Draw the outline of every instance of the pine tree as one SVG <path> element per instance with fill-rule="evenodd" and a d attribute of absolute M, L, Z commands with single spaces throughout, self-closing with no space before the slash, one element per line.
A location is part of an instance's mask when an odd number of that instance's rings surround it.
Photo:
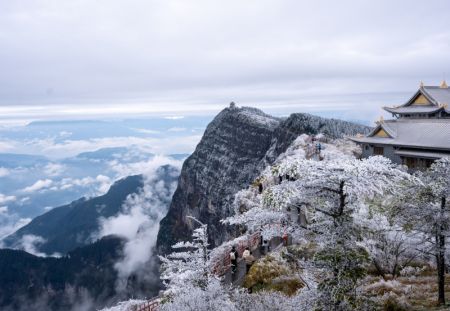
<path fill-rule="evenodd" d="M 202 223 L 193 217 L 188 217 L 200 225 L 200 227 L 193 230 L 192 241 L 184 242 L 179 242 L 172 246 L 173 250 L 178 250 L 164 257 L 160 255 L 161 265 L 161 278 L 166 288 L 166 294 L 171 295 L 181 292 L 189 285 L 201 288 L 205 288 L 212 276 L 209 270 L 209 256 L 210 252 L 208 248 L 209 244 L 208 245 L 207 225 Z"/>

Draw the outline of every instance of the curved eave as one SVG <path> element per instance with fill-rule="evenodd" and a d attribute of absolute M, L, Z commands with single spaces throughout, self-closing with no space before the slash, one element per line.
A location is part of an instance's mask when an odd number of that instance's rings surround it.
<path fill-rule="evenodd" d="M 418 144 L 407 142 L 400 141 L 396 139 L 390 138 L 384 138 L 364 137 L 350 137 L 348 138 L 356 143 L 360 143 L 378 145 L 388 145 L 400 147 L 406 147 L 423 149 L 444 150 L 450 152 L 450 146 L 446 145 L 434 145 Z"/>
<path fill-rule="evenodd" d="M 391 113 L 403 115 L 401 114 L 430 114 L 438 112 L 444 108 L 442 107 L 433 107 L 434 109 L 425 110 L 425 111 L 420 109 L 423 107 L 417 108 L 410 108 L 408 109 L 405 107 L 399 107 L 395 108 L 387 107 L 383 107 L 384 110 Z M 407 110 L 405 111 L 406 108 Z"/>

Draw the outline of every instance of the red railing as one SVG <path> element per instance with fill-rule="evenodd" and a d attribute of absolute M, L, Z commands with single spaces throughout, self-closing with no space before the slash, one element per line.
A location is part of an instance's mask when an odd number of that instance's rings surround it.
<path fill-rule="evenodd" d="M 222 276 L 230 269 L 231 265 L 231 260 L 229 255 L 231 251 L 231 246 L 224 250 L 222 254 L 212 265 L 212 272 L 218 276 Z M 259 232 L 256 232 L 248 237 L 248 239 L 245 239 L 238 242 L 236 246 L 236 251 L 238 252 L 238 256 L 241 257 L 244 251 L 247 247 L 250 249 L 254 249 L 260 244 L 260 240 L 261 236 Z"/>
<path fill-rule="evenodd" d="M 159 299 L 154 299 L 145 302 L 139 305 L 135 306 L 129 311 L 157 311 L 159 306 Z"/>

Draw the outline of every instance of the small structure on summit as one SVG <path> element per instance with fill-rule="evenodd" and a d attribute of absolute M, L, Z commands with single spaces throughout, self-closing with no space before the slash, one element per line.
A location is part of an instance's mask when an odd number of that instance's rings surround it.
<path fill-rule="evenodd" d="M 407 165 L 411 169 L 426 169 L 436 160 L 446 156 L 450 157 L 450 89 L 444 80 L 440 86 L 425 86 L 421 83 L 419 89 L 405 104 L 395 107 L 384 107 L 383 109 L 392 114 L 393 120 L 384 120 L 380 118 L 374 130 L 365 136 L 357 136 L 350 139 L 362 146 L 362 157 L 368 157 L 374 155 L 383 155 L 395 163 Z"/>

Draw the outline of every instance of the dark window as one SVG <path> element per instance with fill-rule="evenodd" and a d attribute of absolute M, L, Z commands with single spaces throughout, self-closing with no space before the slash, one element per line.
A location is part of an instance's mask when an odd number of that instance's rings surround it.
<path fill-rule="evenodd" d="M 382 147 L 374 147 L 374 149 L 373 154 L 376 155 L 384 155 L 384 148 Z"/>
<path fill-rule="evenodd" d="M 369 146 L 367 145 L 365 145 L 365 149 L 366 151 L 369 150 Z"/>
<path fill-rule="evenodd" d="M 413 169 L 417 167 L 417 159 L 415 158 L 405 157 L 403 162 L 408 168 Z"/>

